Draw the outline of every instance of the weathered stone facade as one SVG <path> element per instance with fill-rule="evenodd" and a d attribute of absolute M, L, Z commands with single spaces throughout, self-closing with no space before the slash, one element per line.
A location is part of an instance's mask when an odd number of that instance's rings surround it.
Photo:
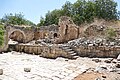
<path fill-rule="evenodd" d="M 45 45 L 38 45 L 40 44 L 36 45 L 38 44 L 33 45 L 21 44 L 17 44 L 19 45 L 14 45 L 11 47 L 10 46 L 9 44 L 9 48 L 12 48 L 12 50 L 18 51 L 19 52 L 23 52 L 31 54 L 41 55 L 42 57 L 51 58 L 63 57 L 74 59 L 73 57 L 75 56 L 70 54 L 72 54 L 73 53 L 69 53 L 69 51 L 66 51 L 67 50 L 71 50 L 70 49 L 75 52 L 74 54 L 77 53 L 78 56 L 85 57 L 108 57 L 117 58 L 117 57 L 120 53 L 120 46 L 110 46 L 112 47 L 106 46 L 84 46 L 74 47 L 74 46 L 70 48 L 68 48 L 66 50 L 65 49 L 63 49 L 58 45 L 51 45 L 53 46 Z M 65 48 L 67 47 L 62 47 Z"/>
<path fill-rule="evenodd" d="M 92 25 L 85 27 L 79 27 L 75 25 L 71 18 L 64 16 L 62 16 L 59 20 L 59 24 L 57 25 L 43 26 L 39 28 L 32 28 L 28 29 L 20 27 L 13 26 L 9 26 L 7 27 L 8 31 L 8 37 L 19 42 L 24 43 L 29 43 L 27 44 L 19 44 L 14 46 L 14 50 L 22 52 L 24 52 L 32 54 L 36 54 L 40 55 L 44 57 L 51 58 L 56 58 L 61 56 L 64 57 L 71 58 L 75 58 L 79 56 L 94 57 L 117 57 L 120 52 L 119 48 L 120 48 L 118 44 L 118 46 L 114 45 L 120 43 L 118 42 L 107 42 L 104 37 L 105 37 L 105 32 L 107 28 L 106 26 L 102 25 Z M 68 44 L 70 45 L 64 46 L 59 46 L 59 43 L 63 43 Z M 30 44 L 32 43 L 29 41 L 34 41 L 34 44 Z M 71 44 L 71 42 L 68 42 L 72 40 L 74 40 Z M 79 40 L 76 41 L 76 38 L 77 39 Z M 83 37 L 85 39 L 82 39 Z M 52 45 L 52 46 L 49 45 L 53 44 Z M 43 45 L 46 44 L 48 45 Z M 79 39 L 80 37 L 81 39 Z M 61 44 L 63 45 L 65 44 Z"/>
<path fill-rule="evenodd" d="M 58 35 L 58 26 L 53 24 L 54 25 L 44 26 L 39 27 L 41 28 L 36 29 L 34 35 L 34 39 L 37 40 L 41 39 L 50 38 L 51 39 L 55 37 L 54 34 L 56 33 L 57 34 L 56 38 Z"/>
<path fill-rule="evenodd" d="M 48 46 L 34 45 L 27 45 L 23 44 L 19 44 L 17 45 L 9 45 L 9 49 L 10 47 L 12 51 L 13 50 L 20 52 L 25 52 L 26 53 L 39 55 L 43 57 L 49 58 L 53 58 L 62 57 L 71 58 L 71 56 L 66 52 L 61 49 L 57 46 Z"/>
<path fill-rule="evenodd" d="M 59 30 L 58 34 L 60 34 L 58 41 L 58 44 L 60 42 L 64 42 L 78 38 L 78 33 L 79 29 L 78 28 L 73 22 L 71 19 L 71 18 L 64 16 L 60 18 L 59 21 Z"/>
<path fill-rule="evenodd" d="M 84 57 L 103 57 L 101 58 L 106 57 L 108 57 L 117 58 L 117 57 L 120 53 L 120 46 L 106 47 L 108 46 L 89 46 L 83 47 L 85 46 L 80 46 L 78 47 L 74 47 L 74 50 L 77 51 L 79 56 Z"/>
<path fill-rule="evenodd" d="M 8 25 L 10 26 L 6 26 L 8 37 L 9 38 L 15 41 L 22 42 L 20 43 L 25 43 L 33 40 L 34 38 L 34 29 L 30 28 L 26 28 L 19 26 L 14 26 Z M 8 39 L 8 41 L 9 41 L 9 40 Z"/>

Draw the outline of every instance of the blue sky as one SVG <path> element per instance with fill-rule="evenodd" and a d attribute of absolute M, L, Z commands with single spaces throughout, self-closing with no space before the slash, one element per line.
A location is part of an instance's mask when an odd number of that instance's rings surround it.
<path fill-rule="evenodd" d="M 3 14 L 11 13 L 15 14 L 13 13 L 18 13 L 20 12 L 24 14 L 26 19 L 27 19 L 37 24 L 39 22 L 40 18 L 40 16 L 44 16 L 47 12 L 55 9 L 60 9 L 65 2 L 68 1 L 72 2 L 73 3 L 78 0 L 0 0 L 0 18 L 1 18 L 5 15 Z M 118 7 L 117 7 L 120 12 L 120 0 L 114 0 L 118 3 Z"/>

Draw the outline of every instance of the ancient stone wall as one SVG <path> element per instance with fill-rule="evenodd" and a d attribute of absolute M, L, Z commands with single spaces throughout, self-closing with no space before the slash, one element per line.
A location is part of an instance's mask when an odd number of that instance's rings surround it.
<path fill-rule="evenodd" d="M 84 32 L 86 37 L 99 37 L 106 36 L 106 33 L 105 35 L 107 27 L 108 26 L 99 25 L 101 26 L 95 25 L 91 25 L 87 27 Z"/>
<path fill-rule="evenodd" d="M 35 30 L 34 35 L 34 39 L 36 40 L 40 39 L 51 38 L 49 39 L 54 38 L 54 33 L 57 33 L 58 36 L 58 25 L 53 25 L 55 24 L 47 26 L 42 26 L 39 28 Z"/>
<path fill-rule="evenodd" d="M 7 34 L 8 34 L 8 38 L 13 40 L 16 41 L 24 43 L 28 42 L 34 39 L 34 27 L 33 29 L 31 28 L 26 28 L 18 26 L 6 26 Z M 8 41 L 9 41 L 9 40 L 8 39 Z"/>
<path fill-rule="evenodd" d="M 34 32 L 34 39 L 37 40 L 42 39 L 46 39 L 44 38 L 48 36 L 50 32 L 46 30 L 42 31 L 39 30 L 39 31 Z"/>
<path fill-rule="evenodd" d="M 29 45 L 20 44 L 16 45 L 13 45 L 12 44 L 14 50 L 19 52 L 23 52 L 31 54 L 35 54 L 40 55 L 43 57 L 50 58 L 56 58 L 62 56 L 60 57 L 64 57 L 69 58 L 69 55 L 64 51 L 59 48 L 60 47 L 54 46 L 48 46 L 34 45 Z M 8 47 L 11 48 L 12 48 L 12 47 Z M 9 44 L 9 46 L 10 46 L 10 45 Z"/>
<path fill-rule="evenodd" d="M 32 41 L 34 38 L 34 30 L 30 29 L 32 30 L 24 30 L 25 36 L 26 36 L 24 40 L 25 43 L 28 42 Z"/>
<path fill-rule="evenodd" d="M 5 30 L 4 37 L 4 42 L 3 46 L 0 47 L 0 52 L 7 51 L 8 47 L 8 35 L 7 30 Z"/>
<path fill-rule="evenodd" d="M 79 56 L 86 57 L 111 57 L 116 58 L 120 53 L 120 46 L 114 46 L 108 47 L 110 46 L 85 46 L 87 47 L 83 46 L 78 46 L 80 47 L 74 47 L 73 49 L 77 52 Z"/>
<path fill-rule="evenodd" d="M 74 39 L 78 38 L 78 33 L 79 29 L 78 28 L 73 22 L 71 19 L 71 18 L 64 16 L 60 18 L 59 21 L 59 32 L 58 32 L 60 35 L 58 42 L 61 41 L 59 42 L 64 42 Z"/>
<path fill-rule="evenodd" d="M 18 44 L 19 45 L 15 45 L 13 48 L 15 51 L 28 53 L 30 54 L 34 54 L 41 55 L 43 57 L 49 58 L 53 58 L 62 57 L 71 58 L 70 54 L 65 51 L 59 47 L 57 46 L 46 46 L 36 45 L 32 45 Z M 120 46 L 114 46 L 110 47 L 104 46 L 80 46 L 78 47 L 72 47 L 72 48 L 79 56 L 84 57 L 101 57 L 101 58 L 105 57 L 109 57 L 116 58 L 120 53 Z"/>

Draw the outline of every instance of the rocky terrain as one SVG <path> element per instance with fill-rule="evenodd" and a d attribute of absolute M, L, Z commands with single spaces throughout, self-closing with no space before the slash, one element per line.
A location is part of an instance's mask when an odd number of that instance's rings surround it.
<path fill-rule="evenodd" d="M 120 63 L 119 59 L 120 57 L 119 55 L 118 59 L 108 58 L 94 58 L 80 57 L 75 60 L 72 60 L 64 58 L 58 57 L 60 58 L 54 59 L 50 59 L 39 57 L 38 55 L 34 55 L 22 53 L 11 51 L 13 52 L 3 53 L 5 54 L 0 54 L 0 80 L 120 80 Z"/>

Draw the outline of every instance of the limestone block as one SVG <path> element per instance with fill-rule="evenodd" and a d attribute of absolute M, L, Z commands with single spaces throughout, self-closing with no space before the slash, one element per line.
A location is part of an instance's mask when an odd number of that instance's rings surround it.
<path fill-rule="evenodd" d="M 31 70 L 31 68 L 24 68 L 25 73 L 26 72 L 30 72 Z"/>
<path fill-rule="evenodd" d="M 3 69 L 0 69 L 0 75 L 3 75 Z"/>

